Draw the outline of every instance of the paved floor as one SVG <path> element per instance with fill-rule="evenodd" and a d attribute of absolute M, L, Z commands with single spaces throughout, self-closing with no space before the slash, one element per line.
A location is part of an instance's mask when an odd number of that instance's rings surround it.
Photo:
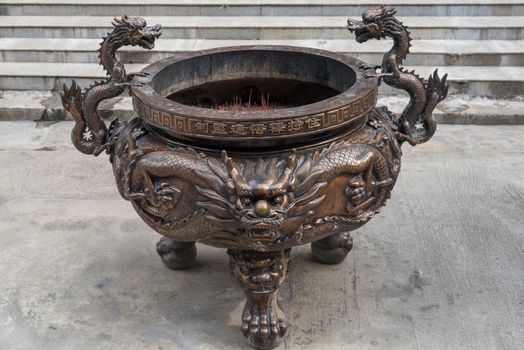
<path fill-rule="evenodd" d="M 282 290 L 282 299 L 291 327 L 282 349 L 524 349 L 524 126 L 442 126 L 431 142 L 413 149 L 405 145 L 402 171 L 391 200 L 381 214 L 355 233 L 355 247 L 346 261 L 338 266 L 324 266 L 312 263 L 307 246 L 294 249 L 289 277 Z M 198 262 L 192 270 L 176 272 L 166 269 L 156 255 L 154 245 L 159 237 L 138 219 L 128 203 L 118 197 L 107 159 L 82 156 L 69 145 L 69 122 L 46 125 L 2 122 L 0 126 L 0 349 L 247 349 L 238 329 L 243 296 L 227 269 L 227 256 L 223 250 L 199 246 Z"/>

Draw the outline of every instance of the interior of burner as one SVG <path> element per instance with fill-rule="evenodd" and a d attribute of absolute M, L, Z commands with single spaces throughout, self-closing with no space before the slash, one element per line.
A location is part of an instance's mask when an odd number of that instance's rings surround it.
<path fill-rule="evenodd" d="M 240 49 L 236 51 L 228 51 L 211 53 L 179 60 L 165 67 L 155 74 L 152 84 L 155 91 L 162 96 L 178 103 L 195 107 L 237 112 L 242 111 L 261 111 L 297 107 L 307 105 L 328 99 L 345 91 L 356 83 L 356 72 L 347 65 L 334 59 L 316 54 L 290 50 L 281 51 L 277 49 Z"/>
<path fill-rule="evenodd" d="M 335 96 L 341 92 L 330 87 L 318 83 L 299 81 L 290 79 L 266 78 L 242 79 L 228 80 L 213 82 L 189 88 L 173 94 L 167 97 L 176 102 L 196 107 L 230 111 L 253 111 L 270 110 L 295 107 L 314 103 Z"/>

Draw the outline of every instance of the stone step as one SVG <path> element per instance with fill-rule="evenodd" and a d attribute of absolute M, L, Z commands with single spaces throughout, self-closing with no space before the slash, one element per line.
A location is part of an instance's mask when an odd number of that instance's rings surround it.
<path fill-rule="evenodd" d="M 0 90 L 34 90 L 61 89 L 63 82 L 70 83 L 70 79 L 76 79 L 81 86 L 87 87 L 96 79 L 104 78 L 104 72 L 98 64 L 69 63 L 38 63 L 16 62 L 4 62 L 0 67 Z M 442 77 L 443 73 L 449 73 L 449 80 L 452 84 L 450 94 L 467 94 L 471 96 L 484 96 L 499 97 L 524 95 L 524 67 L 460 66 L 433 67 L 429 66 L 407 66 L 408 70 L 415 69 L 420 76 L 427 77 L 437 67 Z M 128 73 L 137 72 L 143 68 L 145 64 L 130 64 L 126 66 Z M 383 84 L 383 92 L 387 94 L 398 94 L 399 90 L 392 89 Z"/>
<path fill-rule="evenodd" d="M 297 0 L 293 1 L 273 0 L 145 0 L 138 1 L 92 0 L 87 1 L 53 0 L 0 0 L 0 14 L 17 16 L 28 15 L 96 16 L 129 14 L 147 16 L 308 16 L 324 16 L 339 15 L 356 16 L 361 14 L 365 9 L 383 4 L 397 9 L 399 14 L 405 16 L 520 16 L 524 15 L 524 0 L 377 0 L 361 0 L 357 1 L 339 0 Z"/>
<path fill-rule="evenodd" d="M 250 40 L 259 39 L 263 40 L 332 39 L 348 39 L 348 33 L 345 29 L 346 17 L 338 16 L 324 16 L 320 17 L 306 16 L 302 17 L 292 16 L 169 16 L 146 17 L 149 24 L 163 24 L 163 38 L 207 39 Z M 405 16 L 400 18 L 410 29 L 413 39 L 452 39 L 481 40 L 524 40 L 524 16 L 442 17 Z M 110 30 L 111 18 L 106 16 L 0 16 L 0 37 L 53 38 L 100 38 Z"/>
<path fill-rule="evenodd" d="M 345 53 L 358 58 L 368 63 L 380 63 L 383 55 L 391 47 L 392 41 L 387 40 L 375 41 L 359 44 L 354 41 L 350 34 L 347 39 L 321 40 L 212 40 L 180 39 L 159 39 L 154 50 L 149 51 L 136 47 L 126 47 L 120 50 L 120 58 L 123 63 L 151 63 L 180 52 L 195 51 L 219 47 L 246 45 L 286 45 L 307 47 Z M 476 66 L 524 66 L 524 40 L 415 40 L 405 65 L 430 66 L 463 65 Z M 98 50 L 100 39 L 75 39 L 60 38 L 43 40 L 39 38 L 0 38 L 0 57 L 3 61 L 22 62 L 99 63 Z"/>
<path fill-rule="evenodd" d="M 519 97 L 496 99 L 491 99 L 479 97 L 473 97 L 462 95 L 451 95 L 435 109 L 434 116 L 440 124 L 478 124 L 483 125 L 514 124 L 524 124 L 524 97 Z M 71 116 L 64 111 L 57 92 L 45 91 L 0 91 L 0 121 L 46 121 L 71 120 Z M 125 95 L 102 102 L 99 109 L 106 119 L 119 118 L 126 121 L 133 113 L 131 98 Z M 380 96 L 377 105 L 386 105 L 392 111 L 397 114 L 401 112 L 409 100 L 408 96 Z"/>

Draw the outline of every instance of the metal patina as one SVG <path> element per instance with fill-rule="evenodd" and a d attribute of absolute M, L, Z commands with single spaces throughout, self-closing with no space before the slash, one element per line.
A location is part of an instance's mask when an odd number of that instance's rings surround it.
<path fill-rule="evenodd" d="M 382 65 L 374 67 L 351 57 L 324 51 L 296 47 L 260 46 L 222 48 L 177 56 L 159 61 L 130 76 L 114 55 L 120 47 L 132 44 L 151 50 L 161 33 L 160 24 L 149 28 L 142 18 L 124 16 L 113 21 L 115 28 L 101 43 L 100 60 L 110 78 L 83 91 L 74 83 L 62 92 L 62 103 L 76 121 L 72 134 L 73 144 L 83 153 L 97 155 L 105 151 L 110 157 L 118 190 L 150 227 L 164 236 L 158 244 L 157 251 L 168 268 L 181 269 L 189 267 L 196 256 L 195 242 L 226 248 L 231 259 L 231 268 L 248 298 L 243 313 L 241 331 L 255 348 L 273 349 L 285 334 L 288 326 L 277 300 L 278 290 L 286 274 L 289 252 L 293 246 L 311 243 L 313 257 L 320 262 L 330 264 L 342 262 L 354 244 L 350 232 L 361 226 L 378 213 L 389 197 L 400 170 L 401 145 L 404 141 L 414 145 L 428 141 L 436 130 L 432 109 L 447 96 L 446 76 L 441 80 L 436 71 L 427 81 L 399 67 L 409 51 L 410 42 L 409 31 L 393 16 L 395 12 L 381 7 L 364 12 L 361 21 L 348 20 L 348 29 L 355 33 L 358 42 L 390 36 L 395 44 L 384 56 Z M 204 96 L 204 86 L 226 83 L 233 87 L 251 91 L 263 89 L 260 81 L 269 81 L 282 92 L 267 91 L 287 107 L 267 110 L 243 111 L 220 110 L 202 106 L 221 103 L 219 94 Z M 101 101 L 121 94 L 130 88 L 136 113 L 128 122 L 113 121 L 107 129 L 96 108 Z M 398 117 L 384 107 L 375 107 L 380 81 L 409 93 L 412 101 Z M 328 97 L 319 99 L 306 92 L 313 86 Z M 188 91 L 195 103 L 181 103 L 179 97 Z M 285 91 L 306 91 L 287 97 Z"/>

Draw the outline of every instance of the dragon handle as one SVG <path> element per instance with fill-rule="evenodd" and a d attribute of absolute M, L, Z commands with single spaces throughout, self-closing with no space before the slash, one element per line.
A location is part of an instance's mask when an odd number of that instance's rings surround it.
<path fill-rule="evenodd" d="M 384 54 L 382 64 L 375 68 L 367 67 L 365 77 L 375 77 L 383 81 L 390 86 L 406 91 L 410 97 L 410 101 L 401 114 L 394 122 L 398 129 L 398 139 L 401 143 L 406 141 L 413 146 L 428 141 L 435 133 L 437 124 L 432 113 L 438 104 L 447 97 L 449 85 L 446 81 L 447 74 L 440 78 L 437 70 L 426 80 L 421 78 L 413 71 L 409 72 L 401 67 L 403 61 L 409 52 L 412 40 L 406 26 L 393 16 L 397 12 L 393 9 L 387 9 L 382 6 L 367 11 L 362 14 L 362 21 L 348 19 L 348 29 L 356 35 L 356 41 L 362 43 L 371 39 L 392 38 L 394 43 L 393 47 Z M 380 68 L 380 72 L 376 73 L 376 68 Z"/>
<path fill-rule="evenodd" d="M 154 48 L 155 40 L 162 34 L 161 25 L 147 26 L 144 18 L 123 16 L 124 17 L 115 17 L 112 23 L 114 30 L 106 36 L 100 44 L 99 55 L 100 63 L 108 74 L 108 78 L 100 82 L 96 82 L 83 92 L 74 80 L 69 88 L 64 83 L 63 90 L 60 94 L 64 108 L 69 111 L 75 122 L 71 135 L 74 146 L 83 153 L 98 155 L 107 149 L 113 131 L 107 128 L 98 110 L 99 104 L 104 100 L 118 96 L 123 93 L 129 85 L 133 75 L 127 75 L 124 65 L 116 59 L 116 51 L 124 46 L 138 46 L 149 50 Z M 112 122 L 112 129 L 120 123 Z"/>

